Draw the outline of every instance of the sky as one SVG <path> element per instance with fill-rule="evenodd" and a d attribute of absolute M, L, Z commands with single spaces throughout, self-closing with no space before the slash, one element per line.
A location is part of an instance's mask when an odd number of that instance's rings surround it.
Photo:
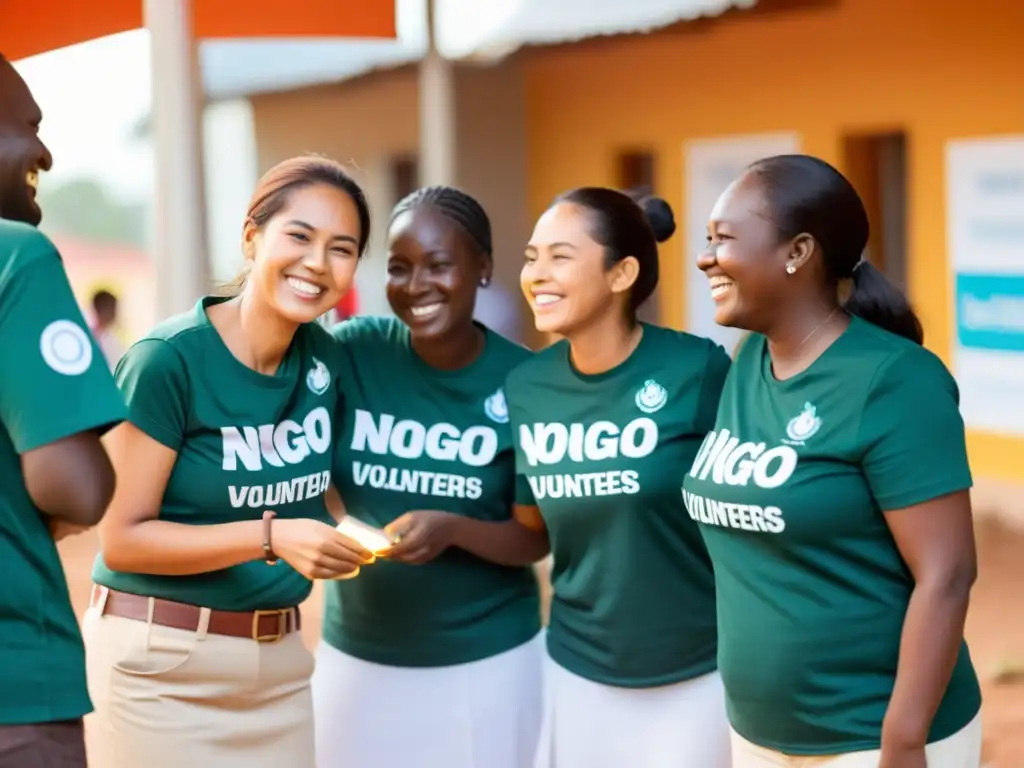
<path fill-rule="evenodd" d="M 137 120 L 148 113 L 151 98 L 148 31 L 136 30 L 18 61 L 13 64 L 27 82 L 43 112 L 41 135 L 55 158 L 53 170 L 41 181 L 43 185 L 85 175 L 93 176 L 104 182 L 115 193 L 127 198 L 138 198 L 151 194 L 153 171 L 152 153 L 145 143 L 131 140 L 130 133 Z"/>

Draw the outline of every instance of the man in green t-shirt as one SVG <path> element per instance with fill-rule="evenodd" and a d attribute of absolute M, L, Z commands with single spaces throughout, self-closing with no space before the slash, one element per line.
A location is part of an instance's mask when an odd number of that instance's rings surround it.
<path fill-rule="evenodd" d="M 98 434 L 124 418 L 124 406 L 99 349 L 87 331 L 58 254 L 51 242 L 35 228 L 42 218 L 34 197 L 39 173 L 48 170 L 53 160 L 38 136 L 41 113 L 24 82 L 10 64 L 0 56 L 0 369 L 0 562 L 4 567 L 4 596 L 0 598 L 0 756 L 0 766 L 86 766 L 81 719 L 91 708 L 86 686 L 82 642 L 54 539 L 99 522 L 114 491 L 114 474 Z"/>

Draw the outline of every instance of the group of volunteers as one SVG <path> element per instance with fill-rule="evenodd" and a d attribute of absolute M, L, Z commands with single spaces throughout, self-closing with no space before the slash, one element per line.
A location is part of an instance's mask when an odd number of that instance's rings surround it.
<path fill-rule="evenodd" d="M 39 230 L 34 185 L 52 161 L 37 135 L 42 114 L 13 68 L 0 59 L 0 568 L 0 767 L 11 768 L 273 768 L 980 768 L 981 692 L 962 633 L 976 567 L 964 432 L 955 380 L 923 343 L 922 327 L 905 298 L 862 256 L 869 237 L 865 208 L 847 179 L 822 160 L 797 154 L 755 162 L 723 192 L 710 216 L 706 248 L 698 255 L 721 325 L 750 331 L 732 357 L 710 340 L 636 319 L 659 280 L 658 246 L 675 232 L 674 214 L 663 200 L 597 187 L 578 187 L 553 199 L 524 245 L 521 286 L 539 332 L 561 339 L 534 354 L 474 320 L 477 292 L 490 284 L 496 256 L 487 213 L 469 193 L 450 187 L 422 188 L 397 203 L 386 230 L 387 296 L 394 317 L 357 316 L 327 328 L 317 322 L 350 289 L 370 234 L 366 195 L 342 165 L 315 155 L 285 160 L 261 178 L 242 224 L 243 273 L 233 285 L 160 324 L 124 353 L 112 378 L 78 308 L 55 248 Z M 54 542 L 99 523 L 91 602 L 79 632 Z M 323 641 L 311 653 L 299 632 L 314 579 L 323 581 Z M 533 564 L 551 555 L 553 596 L 545 627 Z M 384 547 L 346 530 L 352 520 L 386 533 Z"/>

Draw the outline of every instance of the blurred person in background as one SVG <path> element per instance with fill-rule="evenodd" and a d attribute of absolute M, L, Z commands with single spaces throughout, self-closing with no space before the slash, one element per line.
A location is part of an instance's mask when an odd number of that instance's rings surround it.
<path fill-rule="evenodd" d="M 99 435 L 125 418 L 124 405 L 98 347 L 90 336 L 55 247 L 36 227 L 43 217 L 35 199 L 40 174 L 50 169 L 53 160 L 38 136 L 42 115 L 27 86 L 9 62 L 0 57 L 0 386 L 0 557 L 4 578 L 0 610 L 0 767 L 35 768 L 42 766 L 86 768 L 82 719 L 92 708 L 87 690 L 82 640 L 54 539 L 99 523 L 115 489 L 114 472 Z"/>
<path fill-rule="evenodd" d="M 547 635 L 546 700 L 537 768 L 620 768 L 728 768 L 730 747 L 723 688 L 718 671 L 714 572 L 697 525 L 684 506 L 679 486 L 713 420 L 730 361 L 724 350 L 708 339 L 638 321 L 637 310 L 656 291 L 659 275 L 658 246 L 676 231 L 672 210 L 660 197 L 637 200 L 610 188 L 580 188 L 559 196 L 538 221 L 526 249 L 521 281 L 539 331 L 564 338 L 529 358 L 509 374 L 506 389 L 516 451 L 518 504 L 540 511 L 529 523 L 551 537 L 553 593 Z"/>
<path fill-rule="evenodd" d="M 93 314 L 92 332 L 103 353 L 109 367 L 113 370 L 124 353 L 124 347 L 117 335 L 118 313 L 118 300 L 111 292 L 104 290 L 98 290 L 93 296 L 91 301 Z"/>
<path fill-rule="evenodd" d="M 101 550 L 92 572 L 96 585 L 84 622 L 90 690 L 97 712 L 87 722 L 88 757 L 101 768 L 277 768 L 314 768 L 313 714 L 309 683 L 314 659 L 302 641 L 299 605 L 311 594 L 311 579 L 348 578 L 373 561 L 372 553 L 337 531 L 325 507 L 340 396 L 336 343 L 317 321 L 350 286 L 367 241 L 371 219 L 363 192 L 339 164 L 321 157 L 297 157 L 275 166 L 260 179 L 242 228 L 247 269 L 227 295 L 202 297 L 192 310 L 164 321 L 125 353 L 115 374 L 128 405 L 128 420 L 110 434 L 109 446 L 120 483 L 100 532 Z"/>
<path fill-rule="evenodd" d="M 757 161 L 721 195 L 710 217 L 707 249 L 698 258 L 716 305 L 715 322 L 750 332 L 737 352 L 714 426 L 685 479 L 684 493 L 691 515 L 698 521 L 714 565 L 718 595 L 720 666 L 726 690 L 736 768 L 779 768 L 803 763 L 832 768 L 979 768 L 982 735 L 979 685 L 964 638 L 964 625 L 977 566 L 969 491 L 972 484 L 956 383 L 940 359 L 923 347 L 922 327 L 905 296 L 862 256 L 870 233 L 865 207 L 851 184 L 835 168 L 814 157 L 790 154 Z"/>
<path fill-rule="evenodd" d="M 528 566 L 548 553 L 547 536 L 517 522 L 537 511 L 516 506 L 512 437 L 502 386 L 508 372 L 532 353 L 472 318 L 479 286 L 489 283 L 493 268 L 491 226 L 483 207 L 465 192 L 448 187 L 428 187 L 411 194 L 394 208 L 388 233 L 387 298 L 397 318 L 358 317 L 333 328 L 348 363 L 341 369 L 345 425 L 338 439 L 334 477 L 348 513 L 399 538 L 382 560 L 354 580 L 326 584 L 323 630 L 313 682 L 318 768 L 530 768 L 536 748 L 541 716 L 542 645 L 537 581 Z"/>

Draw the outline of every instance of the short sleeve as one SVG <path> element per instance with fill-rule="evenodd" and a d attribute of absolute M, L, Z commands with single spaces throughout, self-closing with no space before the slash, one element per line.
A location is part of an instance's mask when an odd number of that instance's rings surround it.
<path fill-rule="evenodd" d="M 125 408 L 101 350 L 88 330 L 55 247 L 44 235 L 32 230 L 19 234 L 10 261 L 0 272 L 0 371 L 0 417 L 18 454 L 22 454 L 78 433 L 104 430 L 125 419 Z"/>
<path fill-rule="evenodd" d="M 167 341 L 160 339 L 143 339 L 131 347 L 118 363 L 114 373 L 128 407 L 128 418 L 131 423 L 160 443 L 176 451 L 180 449 L 187 428 L 190 397 L 190 386 L 184 361 L 176 349 Z"/>
<path fill-rule="evenodd" d="M 731 359 L 721 345 L 713 344 L 707 360 L 702 380 L 695 421 L 696 431 L 702 435 L 714 429 L 717 418 L 718 407 L 725 380 L 731 366 Z"/>
<path fill-rule="evenodd" d="M 954 379 L 939 359 L 922 347 L 904 353 L 880 370 L 870 389 L 861 419 L 859 442 L 863 446 L 862 469 L 873 495 L 882 511 L 902 509 L 971 487 L 972 479 L 967 456 L 964 424 L 959 409 L 959 393 Z"/>
<path fill-rule="evenodd" d="M 528 479 L 526 458 L 520 443 L 520 422 L 517 416 L 517 400 L 519 394 L 511 376 L 506 379 L 504 388 L 509 415 L 509 425 L 510 425 L 515 458 L 515 503 L 524 506 L 537 506 L 537 502 Z"/>
<path fill-rule="evenodd" d="M 346 344 L 380 341 L 387 337 L 395 319 L 391 318 L 372 316 L 355 316 L 339 322 L 330 328 L 330 333 L 339 343 Z"/>
<path fill-rule="evenodd" d="M 537 506 L 536 499 L 527 477 L 517 472 L 516 476 L 515 495 L 515 504 L 525 506 Z"/>

